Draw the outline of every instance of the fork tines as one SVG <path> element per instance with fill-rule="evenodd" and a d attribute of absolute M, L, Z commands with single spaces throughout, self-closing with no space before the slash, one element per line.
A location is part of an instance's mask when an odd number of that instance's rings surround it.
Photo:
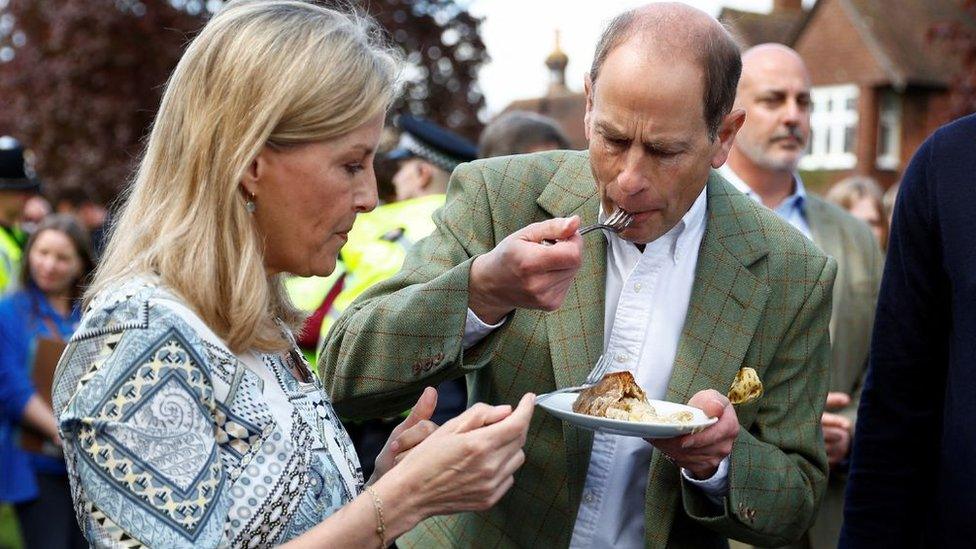
<path fill-rule="evenodd" d="M 618 207 L 604 223 L 608 227 L 615 232 L 620 232 L 627 228 L 633 221 L 633 215 Z"/>

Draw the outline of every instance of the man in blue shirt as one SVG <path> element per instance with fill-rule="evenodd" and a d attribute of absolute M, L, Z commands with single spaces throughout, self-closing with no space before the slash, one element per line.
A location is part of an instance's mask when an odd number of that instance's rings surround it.
<path fill-rule="evenodd" d="M 723 176 L 744 193 L 773 210 L 838 262 L 838 271 L 833 292 L 833 307 L 830 327 L 832 347 L 831 383 L 822 420 L 825 444 L 831 467 L 830 483 L 818 520 L 798 547 L 831 547 L 836 545 L 842 521 L 845 466 L 849 451 L 858 399 L 866 363 L 874 310 L 883 262 L 881 250 L 868 227 L 839 208 L 806 191 L 796 170 L 810 137 L 810 77 L 800 56 L 790 48 L 779 44 L 763 44 L 748 50 L 742 54 L 743 67 L 734 107 L 746 110 L 746 119 L 736 138 L 728 161 L 720 170 Z"/>

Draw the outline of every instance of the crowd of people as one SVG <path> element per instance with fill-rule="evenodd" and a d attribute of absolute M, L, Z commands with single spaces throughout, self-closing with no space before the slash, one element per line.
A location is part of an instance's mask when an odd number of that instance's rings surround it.
<path fill-rule="evenodd" d="M 13 506 L 26 547 L 140 546 L 655 547 L 787 547 L 964 546 L 976 539 L 969 475 L 972 343 L 969 304 L 974 255 L 966 241 L 976 119 L 970 116 L 940 130 L 920 148 L 901 183 L 885 192 L 871 177 L 855 175 L 835 183 L 823 198 L 807 190 L 797 168 L 810 139 L 811 79 L 801 56 L 782 44 L 763 44 L 742 51 L 715 18 L 683 4 L 655 3 L 619 14 L 604 30 L 585 80 L 587 149 L 575 152 L 556 121 L 531 112 L 508 112 L 489 122 L 476 144 L 421 117 L 388 113 L 399 92 L 404 60 L 368 17 L 298 0 L 237 0 L 224 6 L 190 43 L 168 82 L 135 178 L 113 215 L 80 188 L 44 194 L 19 141 L 0 137 L 0 500 Z M 646 439 L 582 430 L 534 409 L 535 395 L 581 383 L 601 356 L 633 376 L 650 398 L 697 406 L 717 422 L 699 432 L 675 438 Z M 749 368 L 762 380 L 762 397 L 734 405 L 726 395 L 732 380 Z M 583 238 L 578 228 L 605 220 L 617 208 L 634 215 L 628 228 Z M 375 164 L 391 163 L 394 199 L 380 205 Z M 388 147 L 380 144 L 389 119 L 399 138 Z"/>

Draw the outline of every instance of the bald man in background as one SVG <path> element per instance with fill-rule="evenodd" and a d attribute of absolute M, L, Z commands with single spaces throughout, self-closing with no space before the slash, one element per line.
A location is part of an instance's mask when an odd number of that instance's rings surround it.
<path fill-rule="evenodd" d="M 741 191 L 772 210 L 796 228 L 837 261 L 838 271 L 833 290 L 833 307 L 830 325 L 832 345 L 831 383 L 822 420 L 823 435 L 831 468 L 827 495 L 816 522 L 808 534 L 795 547 L 836 548 L 843 516 L 843 499 L 847 464 L 861 387 L 866 367 L 875 307 L 884 259 L 868 227 L 841 209 L 806 191 L 796 169 L 810 138 L 810 77 L 802 58 L 793 50 L 781 44 L 762 44 L 745 51 L 742 56 L 743 67 L 734 107 L 746 110 L 746 120 L 737 135 L 728 162 L 719 171 Z"/>

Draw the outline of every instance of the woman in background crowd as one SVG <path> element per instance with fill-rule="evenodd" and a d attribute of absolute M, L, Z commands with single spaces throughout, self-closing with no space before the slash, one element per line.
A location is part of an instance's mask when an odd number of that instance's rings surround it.
<path fill-rule="evenodd" d="M 50 387 L 35 387 L 35 368 L 46 368 L 48 376 L 52 373 L 57 354 L 47 354 L 47 364 L 38 363 L 45 341 L 64 342 L 71 337 L 80 320 L 79 301 L 83 284 L 92 268 L 92 263 L 87 234 L 75 219 L 66 215 L 51 215 L 40 222 L 26 245 L 21 289 L 0 301 L 0 409 L 0 428 L 7 436 L 0 436 L 0 500 L 14 503 L 26 547 L 52 548 L 87 547 L 74 516 L 64 459 L 61 455 L 56 420 L 46 395 Z"/>
<path fill-rule="evenodd" d="M 827 193 L 826 199 L 843 208 L 855 217 L 863 221 L 870 227 L 882 250 L 886 250 L 889 227 L 889 218 L 885 210 L 883 202 L 883 194 L 880 187 L 874 179 L 863 176 L 851 176 L 836 183 Z"/>

